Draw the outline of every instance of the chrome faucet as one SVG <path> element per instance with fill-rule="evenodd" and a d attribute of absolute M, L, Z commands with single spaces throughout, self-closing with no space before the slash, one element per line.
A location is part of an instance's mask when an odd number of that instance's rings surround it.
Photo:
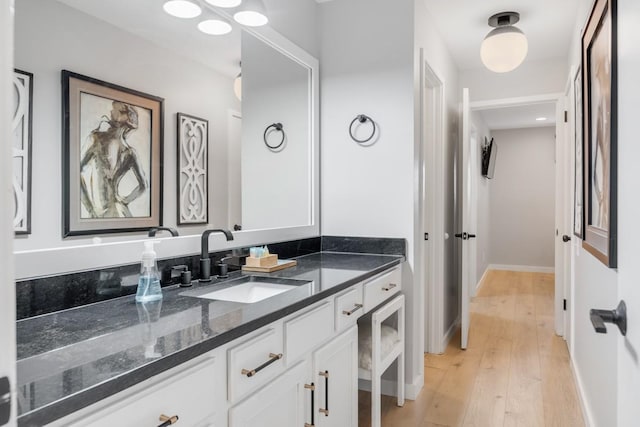
<path fill-rule="evenodd" d="M 148 230 L 148 237 L 155 237 L 156 233 L 159 231 L 168 231 L 174 237 L 180 236 L 177 230 L 173 228 L 169 227 L 153 227 Z"/>
<path fill-rule="evenodd" d="M 223 233 L 225 236 L 227 241 L 233 240 L 233 236 L 231 232 L 227 230 L 219 229 L 208 229 L 203 232 L 201 239 L 201 247 L 200 270 L 200 282 L 207 282 L 211 281 L 211 261 L 209 257 L 208 241 L 211 233 L 218 232 Z"/>

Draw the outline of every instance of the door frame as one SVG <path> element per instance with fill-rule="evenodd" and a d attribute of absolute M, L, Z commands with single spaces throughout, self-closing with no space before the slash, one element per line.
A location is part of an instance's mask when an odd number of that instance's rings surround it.
<path fill-rule="evenodd" d="M 0 257 L 2 264 L 0 271 L 0 302 L 0 345 L 4 349 L 0 354 L 0 377 L 8 376 L 11 387 L 11 416 L 7 425 L 16 426 L 16 357 L 16 313 L 14 275 L 13 241 L 14 237 L 13 222 L 13 148 L 13 144 L 0 144 L 0 186 L 2 193 L 2 207 L 0 211 Z M 0 2 L 0 69 L 0 141 L 11 141 L 12 134 L 13 96 L 13 42 L 14 0 Z"/>
<path fill-rule="evenodd" d="M 470 110 L 473 111 L 530 105 L 546 103 L 553 103 L 565 105 L 565 92 L 560 93 L 551 93 L 520 97 L 507 98 L 484 101 L 470 102 Z M 565 293 L 569 291 L 565 285 L 557 286 L 557 276 L 554 297 L 554 322 L 556 334 L 563 336 L 564 332 L 565 318 L 565 313 L 563 309 L 563 300 L 570 297 Z M 556 110 L 556 139 L 561 141 L 562 147 L 566 148 L 567 144 L 565 136 L 563 119 L 564 113 L 564 107 L 561 111 L 558 107 Z M 558 192 L 566 188 L 564 177 L 568 175 L 565 152 L 562 159 L 556 158 L 556 164 L 565 166 L 561 175 L 562 180 L 558 180 L 558 174 L 556 174 L 556 200 L 558 200 Z M 561 240 L 562 233 L 559 230 L 565 230 L 565 221 L 559 222 L 557 212 L 555 212 L 555 227 L 557 231 L 555 238 L 555 251 L 557 252 L 562 249 L 557 242 Z M 568 266 L 565 261 L 563 264 L 565 268 L 570 268 L 570 261 Z M 557 263 L 558 257 L 558 253 L 555 258 Z M 556 157 L 558 156 L 558 150 L 556 150 Z M 565 197 L 560 200 L 566 200 Z"/>
<path fill-rule="evenodd" d="M 445 83 L 424 57 L 421 48 L 420 57 L 420 132 L 418 174 L 418 206 L 416 243 L 418 265 L 422 266 L 418 279 L 425 289 L 424 296 L 424 353 L 443 353 L 446 346 L 443 315 L 444 311 L 444 265 L 445 231 L 444 157 L 445 105 Z M 425 241 L 426 232 L 430 237 Z"/>

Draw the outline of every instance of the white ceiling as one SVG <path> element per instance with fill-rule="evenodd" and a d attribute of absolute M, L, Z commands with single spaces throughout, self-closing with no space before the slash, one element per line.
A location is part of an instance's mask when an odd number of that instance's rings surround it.
<path fill-rule="evenodd" d="M 579 0 L 424 0 L 440 33 L 460 70 L 474 69 L 483 67 L 480 57 L 480 44 L 491 28 L 487 23 L 488 17 L 498 12 L 509 11 L 520 12 L 521 19 L 517 25 L 526 35 L 530 46 L 526 61 L 567 57 L 574 28 Z"/>
<path fill-rule="evenodd" d="M 556 107 L 555 103 L 546 103 L 542 104 L 537 104 L 521 106 L 514 106 L 481 110 L 477 110 L 490 130 L 514 129 L 534 127 L 542 127 L 555 126 L 555 121 Z M 547 117 L 546 121 L 535 121 L 540 117 Z"/>

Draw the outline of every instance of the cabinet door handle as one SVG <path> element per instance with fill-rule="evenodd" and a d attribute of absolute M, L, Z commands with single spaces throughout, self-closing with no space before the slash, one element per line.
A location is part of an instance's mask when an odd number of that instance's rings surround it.
<path fill-rule="evenodd" d="M 397 284 L 393 283 L 390 283 L 387 287 L 383 287 L 382 290 L 385 291 L 389 291 L 394 288 L 397 287 Z"/>
<path fill-rule="evenodd" d="M 315 426 L 314 421 L 314 413 L 315 411 L 314 406 L 315 400 L 314 396 L 315 392 L 315 387 L 314 383 L 310 383 L 312 384 L 304 384 L 304 388 L 310 390 L 311 392 L 311 423 L 305 423 L 304 427 L 313 427 Z"/>
<path fill-rule="evenodd" d="M 271 353 L 269 353 L 269 360 L 256 368 L 252 370 L 242 369 L 241 372 L 242 375 L 246 375 L 247 377 L 251 377 L 255 375 L 263 369 L 275 362 L 283 357 L 282 353 L 277 354 Z"/>
<path fill-rule="evenodd" d="M 319 372 L 319 375 L 325 378 L 325 408 L 319 408 L 319 412 L 325 415 L 325 416 L 329 416 L 329 374 L 328 370 L 323 372 Z"/>
<path fill-rule="evenodd" d="M 159 418 L 159 421 L 163 422 L 157 427 L 167 427 L 177 423 L 179 418 L 177 415 L 171 416 L 167 416 L 163 414 L 161 414 Z"/>
<path fill-rule="evenodd" d="M 343 310 L 342 313 L 344 315 L 350 316 L 357 311 L 363 307 L 363 305 L 361 304 L 357 304 L 356 302 L 353 309 L 348 311 L 347 310 Z"/>

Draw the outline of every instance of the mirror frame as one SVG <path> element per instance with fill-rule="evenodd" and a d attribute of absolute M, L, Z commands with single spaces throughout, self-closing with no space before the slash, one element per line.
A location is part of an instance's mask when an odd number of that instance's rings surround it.
<path fill-rule="evenodd" d="M 311 147 L 309 160 L 311 217 L 309 225 L 233 232 L 235 240 L 228 242 L 220 235 L 210 237 L 209 248 L 210 252 L 229 250 L 234 248 L 315 237 L 320 236 L 320 192 L 319 159 L 320 155 L 319 140 L 319 60 L 269 26 L 259 28 L 241 27 L 246 31 L 299 64 L 309 69 L 310 76 L 309 95 L 310 99 L 309 112 L 309 136 Z M 101 237 L 94 239 L 94 243 L 74 244 L 72 238 L 63 246 L 53 248 L 19 251 L 14 251 L 15 279 L 20 280 L 38 277 L 49 276 L 135 263 L 139 261 L 144 241 L 149 239 L 145 236 L 120 236 L 104 237 L 107 242 L 103 243 Z M 184 236 L 159 238 L 162 244 L 155 246 L 158 257 L 162 259 L 198 254 L 200 250 L 200 234 Z M 13 62 L 13 45 L 10 49 L 3 49 L 1 56 Z M 12 158 L 0 160 L 2 168 L 12 167 Z M 228 13 L 216 9 L 222 16 Z"/>

